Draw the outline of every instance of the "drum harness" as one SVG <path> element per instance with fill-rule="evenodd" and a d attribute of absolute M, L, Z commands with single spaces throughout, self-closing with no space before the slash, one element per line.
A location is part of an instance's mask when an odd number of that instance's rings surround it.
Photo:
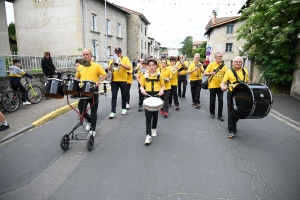
<path fill-rule="evenodd" d="M 233 69 L 231 69 L 231 70 L 234 75 L 236 79 L 236 81 L 232 83 L 228 80 L 228 87 L 231 86 L 233 90 L 233 85 L 238 83 L 241 82 L 245 82 L 246 74 L 244 68 L 242 68 L 242 72 L 244 77 L 243 80 L 240 79 L 237 74 L 235 70 Z"/>
<path fill-rule="evenodd" d="M 222 69 L 225 64 L 223 62 L 219 67 L 214 70 L 215 73 L 219 72 L 221 69 L 222 71 Z M 208 86 L 209 84 L 212 80 L 214 76 L 215 75 L 211 76 L 210 76 L 205 80 L 208 81 Z M 210 81 L 209 79 L 210 77 Z"/>
<path fill-rule="evenodd" d="M 160 80 L 160 73 L 157 73 L 157 78 L 156 79 L 152 79 L 146 78 L 146 82 L 152 81 L 151 82 L 151 92 L 154 92 L 154 81 L 155 81 L 159 82 Z"/>

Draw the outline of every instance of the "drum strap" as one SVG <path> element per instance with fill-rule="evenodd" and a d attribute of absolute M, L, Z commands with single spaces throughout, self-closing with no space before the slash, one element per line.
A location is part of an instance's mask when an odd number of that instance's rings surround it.
<path fill-rule="evenodd" d="M 230 84 L 232 88 L 234 83 L 235 84 L 236 84 L 240 82 L 245 82 L 246 74 L 244 68 L 242 68 L 243 78 L 243 80 L 240 79 L 237 74 L 235 70 L 233 69 L 231 69 L 231 70 L 234 75 L 236 79 L 236 81 L 232 83 L 229 81 L 228 80 L 229 86 Z"/>
<path fill-rule="evenodd" d="M 159 82 L 160 80 L 160 74 L 157 74 L 157 79 L 146 79 L 146 82 L 151 81 L 151 91 L 154 92 L 154 81 L 155 81 Z"/>

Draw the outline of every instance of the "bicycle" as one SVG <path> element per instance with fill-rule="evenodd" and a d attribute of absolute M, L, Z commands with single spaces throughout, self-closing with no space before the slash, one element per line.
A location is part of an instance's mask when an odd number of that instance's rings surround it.
<path fill-rule="evenodd" d="M 11 90 L 13 91 L 8 91 L 3 94 L 1 98 L 1 103 L 4 110 L 8 112 L 13 112 L 17 110 L 19 108 L 21 99 L 22 99 L 22 94 L 20 90 L 16 91 L 15 91 Z M 27 91 L 27 98 L 32 104 L 36 104 L 40 102 L 43 96 L 43 92 L 41 88 L 37 85 L 31 85 L 31 84 L 28 80 L 28 78 L 25 78 L 25 83 L 24 81 L 23 86 L 28 88 Z"/>

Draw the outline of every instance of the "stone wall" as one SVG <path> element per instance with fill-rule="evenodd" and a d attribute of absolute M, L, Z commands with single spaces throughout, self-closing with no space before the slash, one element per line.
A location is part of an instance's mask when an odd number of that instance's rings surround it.
<path fill-rule="evenodd" d="M 291 91 L 291 95 L 294 96 L 298 98 L 300 98 L 300 69 L 296 69 L 298 70 L 295 70 L 293 74 L 294 78 L 293 82 L 292 83 Z M 297 55 L 296 58 L 296 62 L 298 65 L 299 68 L 300 66 L 300 55 Z M 297 45 L 297 49 L 300 49 L 300 40 L 299 38 Z"/>

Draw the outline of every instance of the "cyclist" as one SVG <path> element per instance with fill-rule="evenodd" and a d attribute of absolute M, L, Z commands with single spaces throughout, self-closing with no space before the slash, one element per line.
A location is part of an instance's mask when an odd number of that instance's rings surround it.
<path fill-rule="evenodd" d="M 34 78 L 35 77 L 27 73 L 20 69 L 21 64 L 20 60 L 16 59 L 14 59 L 13 62 L 13 66 L 10 67 L 10 82 L 11 86 L 14 91 L 18 91 L 18 88 L 22 93 L 22 99 L 23 105 L 27 105 L 32 104 L 28 101 L 27 100 L 27 92 L 26 88 L 20 83 L 21 77 L 25 76 L 30 78 Z"/>

